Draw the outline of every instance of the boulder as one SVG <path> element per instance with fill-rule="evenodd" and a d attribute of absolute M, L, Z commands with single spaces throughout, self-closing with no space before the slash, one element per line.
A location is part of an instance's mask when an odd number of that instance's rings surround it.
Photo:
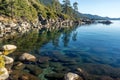
<path fill-rule="evenodd" d="M 7 44 L 9 45 L 5 45 L 1 48 L 3 48 L 3 50 L 13 50 L 17 48 L 15 45 L 13 45 Z"/>
<path fill-rule="evenodd" d="M 41 80 L 39 78 L 25 71 L 21 70 L 13 70 L 8 80 Z"/>
<path fill-rule="evenodd" d="M 72 73 L 70 72 L 64 75 L 66 76 L 65 77 L 64 76 L 65 80 L 83 80 L 78 74 Z"/>
<path fill-rule="evenodd" d="M 4 56 L 5 64 L 12 64 L 14 60 L 13 59 L 13 58 L 6 56 Z"/>
<path fill-rule="evenodd" d="M 2 52 L 0 52 L 0 55 L 2 55 Z"/>
<path fill-rule="evenodd" d="M 23 70 L 25 68 L 25 64 L 24 64 L 21 62 L 15 62 L 13 66 L 13 69 L 18 70 Z"/>
<path fill-rule="evenodd" d="M 9 76 L 9 74 L 6 68 L 2 67 L 4 68 L 0 68 L 0 80 L 6 80 Z"/>
<path fill-rule="evenodd" d="M 15 45 L 11 45 L 7 44 L 9 45 L 5 45 L 2 47 L 3 51 L 3 55 L 7 55 L 11 53 L 16 50 L 17 47 Z"/>
<path fill-rule="evenodd" d="M 52 60 L 48 57 L 40 56 L 38 60 L 39 63 L 44 63 L 50 61 L 48 60 Z"/>
<path fill-rule="evenodd" d="M 27 53 L 22 54 L 19 58 L 19 60 L 24 61 L 34 61 L 32 62 L 36 61 L 36 57 L 34 55 Z"/>

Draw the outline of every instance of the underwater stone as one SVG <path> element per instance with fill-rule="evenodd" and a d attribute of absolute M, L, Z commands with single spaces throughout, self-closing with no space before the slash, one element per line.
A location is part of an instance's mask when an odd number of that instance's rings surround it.
<path fill-rule="evenodd" d="M 30 72 L 32 74 L 36 76 L 37 76 L 43 72 L 41 68 L 36 65 L 26 65 L 26 70 L 27 68 Z"/>
<path fill-rule="evenodd" d="M 26 53 L 22 54 L 19 58 L 19 60 L 24 61 L 34 61 L 32 62 L 36 61 L 36 57 L 35 56 L 28 53 Z"/>
<path fill-rule="evenodd" d="M 13 69 L 18 70 L 23 70 L 25 68 L 25 64 L 24 64 L 21 62 L 16 62 L 15 64 L 14 62 Z"/>
<path fill-rule="evenodd" d="M 50 61 L 48 60 L 52 60 L 48 57 L 41 56 L 41 58 L 40 56 L 38 62 L 40 63 L 44 63 Z"/>
<path fill-rule="evenodd" d="M 64 75 L 66 76 L 65 77 L 64 76 L 65 80 L 83 80 L 78 74 L 72 73 L 70 72 Z"/>
<path fill-rule="evenodd" d="M 44 76 L 50 80 L 64 80 L 64 74 L 60 73 L 51 73 Z"/>

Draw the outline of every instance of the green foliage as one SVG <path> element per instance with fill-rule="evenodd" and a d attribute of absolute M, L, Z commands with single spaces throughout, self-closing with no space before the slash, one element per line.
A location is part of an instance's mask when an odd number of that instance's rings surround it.
<path fill-rule="evenodd" d="M 70 18 L 73 19 L 72 14 L 73 12 L 71 11 L 73 11 L 69 4 L 69 3 L 65 3 L 69 6 L 66 8 L 67 10 L 66 14 L 63 10 L 64 13 L 62 13 L 62 7 L 58 0 L 39 0 L 41 1 L 37 0 L 0 0 L 0 15 L 4 15 L 12 18 L 19 19 L 23 19 L 29 21 L 33 21 L 38 18 L 36 17 L 40 14 L 45 18 L 52 18 L 54 19 L 61 18 L 62 15 L 62 18 L 66 19 Z M 44 2 L 46 4 L 41 4 Z M 67 1 L 69 2 L 69 0 Z"/>
<path fill-rule="evenodd" d="M 5 15 L 10 16 L 10 11 L 9 7 L 10 5 L 8 1 L 6 0 L 0 0 L 0 16 L 1 14 Z"/>
<path fill-rule="evenodd" d="M 70 11 L 70 0 L 63 0 L 63 13 L 68 14 Z"/>
<path fill-rule="evenodd" d="M 60 13 L 61 13 L 62 9 L 61 5 L 58 0 L 52 0 L 52 7 L 55 12 Z"/>
<path fill-rule="evenodd" d="M 25 18 L 29 20 L 33 20 L 37 18 L 37 12 L 35 8 L 27 3 L 26 1 L 22 0 L 15 0 L 14 4 L 14 8 L 13 11 L 15 15 L 15 17 L 21 18 Z"/>
<path fill-rule="evenodd" d="M 74 2 L 73 5 L 75 11 L 78 11 L 78 3 L 76 2 Z"/>

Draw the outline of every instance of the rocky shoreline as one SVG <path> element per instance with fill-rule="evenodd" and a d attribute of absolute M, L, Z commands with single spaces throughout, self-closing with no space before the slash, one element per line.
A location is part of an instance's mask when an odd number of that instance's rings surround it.
<path fill-rule="evenodd" d="M 46 56 L 42 56 L 39 58 L 31 54 L 27 53 L 24 53 L 16 60 L 15 61 L 11 67 L 8 65 L 7 64 L 5 69 L 7 73 L 7 75 L 9 71 L 9 76 L 6 76 L 7 79 L 2 79 L 5 80 L 48 80 L 46 79 L 52 80 L 56 80 L 54 79 L 61 80 L 83 80 L 83 76 L 82 78 L 81 75 L 83 73 L 79 72 L 83 70 L 79 68 L 78 71 L 76 67 L 76 72 L 70 72 L 72 71 L 66 68 L 67 67 L 58 66 L 55 67 L 56 64 L 56 61 L 54 65 L 54 57 L 53 59 Z M 35 30 L 39 32 L 41 30 L 45 30 L 50 31 L 58 29 L 71 27 L 75 25 L 81 25 L 93 23 L 91 20 L 82 20 L 78 21 L 68 20 L 56 19 L 58 20 L 52 19 L 45 19 L 41 16 L 39 16 L 39 18 L 34 22 L 30 22 L 26 20 L 19 20 L 5 21 L 5 18 L 3 17 L 1 18 L 0 16 L 0 39 L 6 38 L 4 39 L 13 38 L 19 35 L 19 34 L 21 35 L 25 33 L 27 33 L 32 30 Z M 62 61 L 64 62 L 68 61 L 67 63 L 69 64 L 69 60 L 65 59 L 64 58 L 64 57 L 56 53 L 54 54 L 59 56 L 58 57 L 63 57 L 63 59 L 59 58 L 61 62 Z M 49 66 L 48 64 L 51 59 L 53 60 L 53 63 L 49 63 L 51 64 Z M 70 61 L 70 64 L 74 64 L 74 61 Z M 55 69 L 48 69 L 51 68 L 53 67 L 57 68 Z M 60 65 L 59 62 L 58 65 Z M 49 70 L 50 72 L 50 73 L 48 72 Z M 57 71 L 58 73 L 58 74 L 56 73 Z M 57 56 L 55 57 L 57 58 Z M 64 70 L 65 68 L 65 72 Z M 54 71 L 51 71 L 52 70 Z M 7 78 L 8 77 L 10 78 Z M 42 78 L 44 79 L 41 79 Z"/>
<path fill-rule="evenodd" d="M 90 19 L 86 20 L 83 20 L 75 21 L 67 19 L 66 20 L 59 18 L 61 19 L 46 19 L 41 16 L 37 17 L 39 18 L 37 19 L 33 22 L 32 22 L 25 20 L 7 20 L 6 22 L 6 18 L 2 16 L 0 16 L 0 38 L 6 38 L 10 36 L 13 37 L 17 35 L 18 34 L 23 34 L 30 31 L 31 30 L 37 29 L 36 30 L 38 31 L 44 29 L 46 29 L 50 31 L 56 29 L 58 29 L 68 27 L 75 25 L 80 25 L 93 23 L 93 21 L 89 20 Z"/>
<path fill-rule="evenodd" d="M 31 54 L 27 53 L 22 53 L 18 60 L 19 61 L 12 62 L 14 61 L 13 58 L 8 57 L 6 56 L 3 62 L 5 62 L 6 65 L 2 68 L 1 67 L 0 72 L 4 70 L 4 71 L 5 72 L 0 74 L 0 79 L 5 80 L 48 80 L 46 79 L 51 80 L 57 80 L 55 79 L 60 80 L 83 80 L 83 78 L 81 74 L 84 74 L 84 72 L 81 68 L 77 68 L 76 71 L 72 72 L 71 71 L 71 70 L 66 71 L 65 69 L 65 71 L 60 73 L 61 72 L 56 73 L 55 71 L 53 72 L 47 73 L 49 72 L 45 72 L 45 73 L 44 75 L 43 72 L 44 74 L 44 69 L 43 69 L 38 65 L 43 65 L 40 63 L 45 63 L 49 61 L 49 60 L 51 60 L 46 57 L 42 57 L 39 59 L 35 56 Z M 14 48 L 14 45 L 5 45 L 10 52 L 12 48 L 13 51 L 13 48 L 16 49 L 16 45 Z M 42 75 L 43 74 L 43 75 L 45 78 L 42 78 L 38 76 Z M 7 48 L 3 48 L 4 49 L 6 49 Z M 60 66 L 59 68 L 61 69 Z M 55 64 L 54 66 L 56 66 Z"/>

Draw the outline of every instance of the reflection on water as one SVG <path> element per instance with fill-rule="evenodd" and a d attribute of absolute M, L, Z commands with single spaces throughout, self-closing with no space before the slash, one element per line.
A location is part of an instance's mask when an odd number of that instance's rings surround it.
<path fill-rule="evenodd" d="M 66 28 L 67 29 L 53 30 L 52 32 L 44 30 L 45 31 L 40 31 L 39 34 L 35 32 L 31 32 L 30 34 L 26 34 L 21 37 L 23 38 L 18 37 L 13 40 L 4 41 L 1 45 L 7 43 L 12 43 L 18 46 L 18 50 L 16 53 L 21 51 L 25 52 L 25 51 L 33 53 L 39 57 L 42 57 L 40 61 L 40 65 L 38 65 L 44 69 L 46 69 L 49 67 L 48 66 L 53 68 L 51 70 L 56 73 L 65 73 L 70 71 L 74 71 L 78 68 L 80 68 L 84 70 L 86 74 L 85 75 L 87 80 L 97 80 L 102 77 L 103 79 L 109 76 L 109 79 L 113 78 L 116 80 L 120 78 L 120 36 L 119 38 L 120 30 L 120 22 L 118 21 L 114 21 L 114 23 L 110 25 L 97 24 L 85 25 L 76 27 Z"/>

